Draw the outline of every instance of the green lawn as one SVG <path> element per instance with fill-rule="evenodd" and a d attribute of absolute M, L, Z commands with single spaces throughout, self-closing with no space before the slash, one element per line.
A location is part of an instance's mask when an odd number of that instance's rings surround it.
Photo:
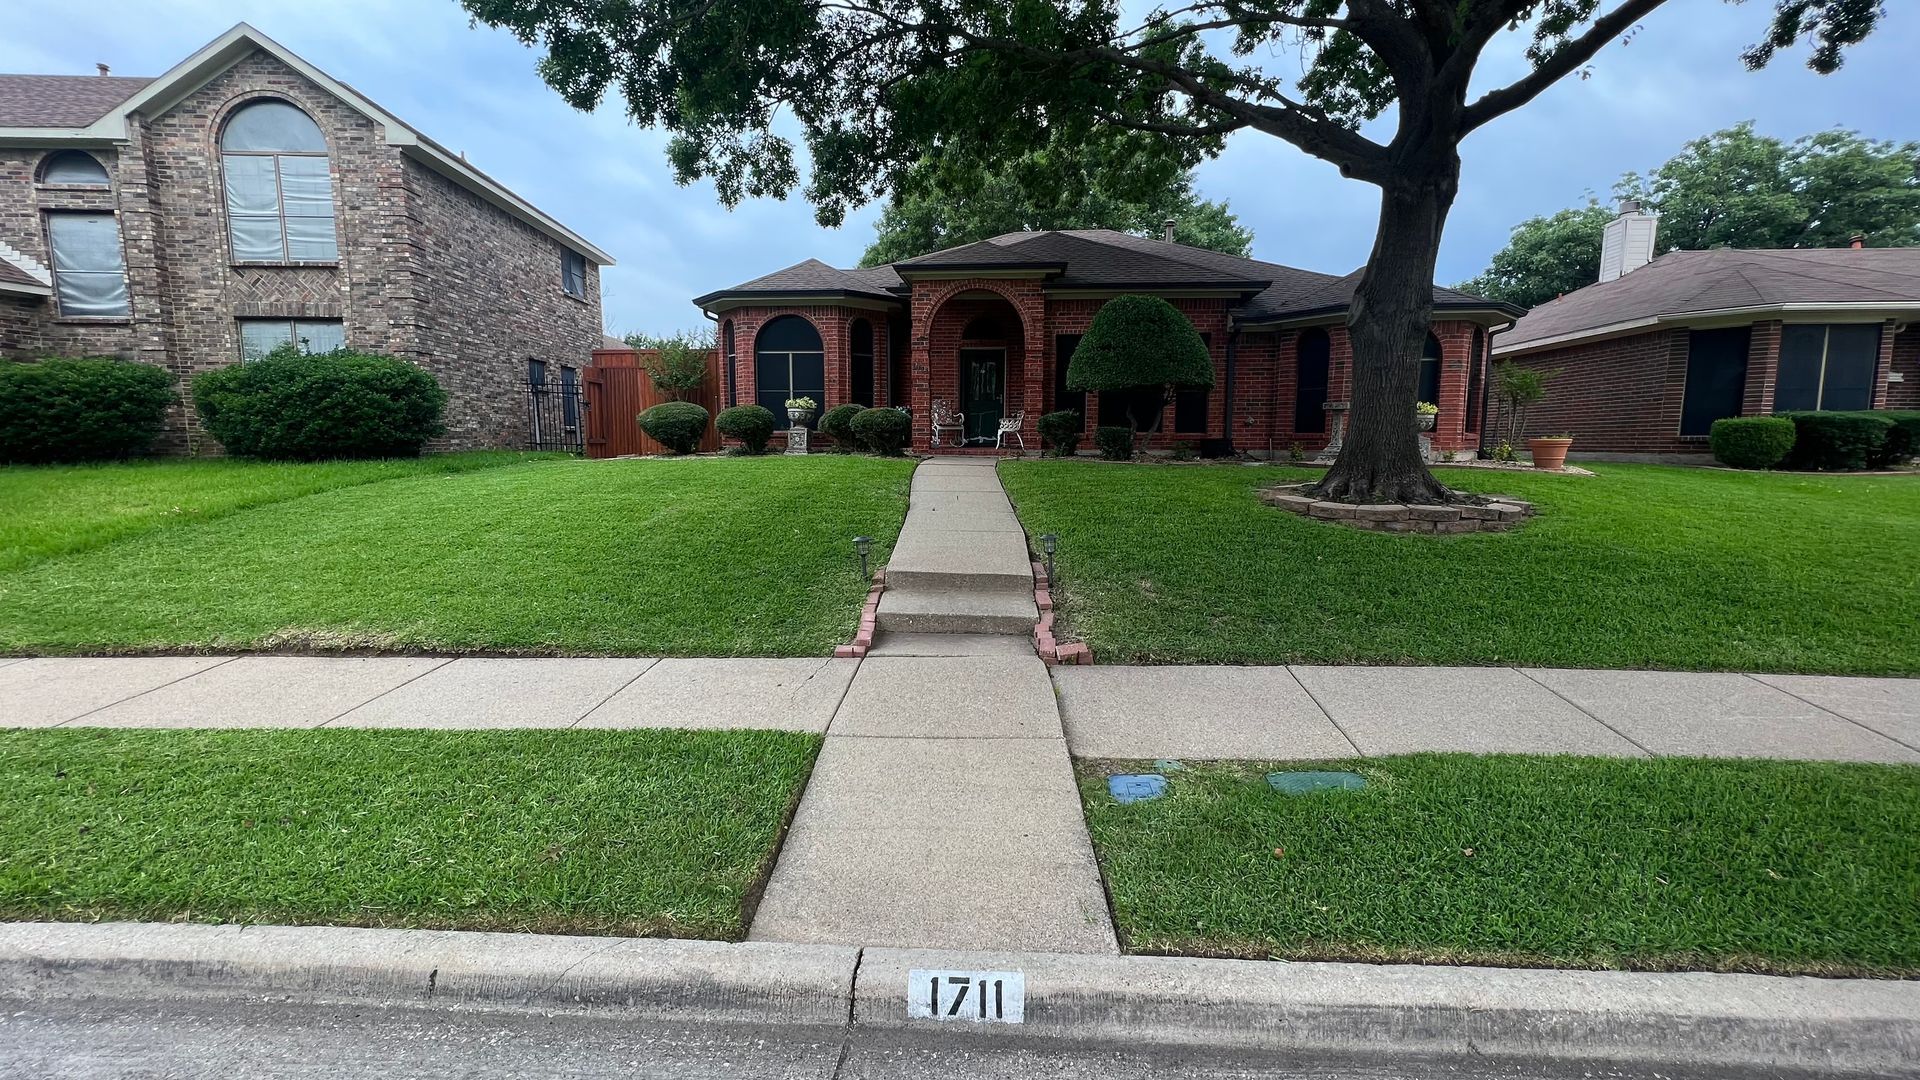
<path fill-rule="evenodd" d="M 390 926 L 739 938 L 819 745 L 817 736 L 770 732 L 603 731 L 534 732 L 306 731 L 72 731 L 0 731 L 0 919 L 131 919 Z"/>
<path fill-rule="evenodd" d="M 1415 755 L 1293 768 L 1350 768 L 1368 777 L 1367 789 L 1284 797 L 1264 784 L 1268 764 L 1205 765 L 1172 774 L 1169 795 L 1122 807 L 1105 790 L 1112 763 L 1082 763 L 1082 790 L 1093 838 L 1123 940 L 1131 950 L 1265 958 L 1895 975 L 1920 976 L 1920 767 L 1821 763 Z"/>
<path fill-rule="evenodd" d="M 1056 599 L 1065 629 L 1089 640 L 1100 662 L 1353 663 L 1499 664 L 1920 675 L 1920 634 L 1915 633 L 1913 600 L 1920 586 L 1920 478 L 1779 475 L 1635 465 L 1598 465 L 1595 478 L 1447 468 L 1442 479 L 1465 490 L 1507 494 L 1536 502 L 1540 516 L 1511 533 L 1444 537 L 1377 534 L 1298 517 L 1260 503 L 1258 489 L 1317 474 L 1288 467 L 1123 465 L 1044 461 L 1005 463 L 1000 472 L 1029 534 L 1058 533 Z"/>
<path fill-rule="evenodd" d="M 212 649 L 365 647 L 579 654 L 706 655 L 822 655 L 852 636 L 865 589 L 849 539 L 863 533 L 876 538 L 875 562 L 884 561 L 904 517 L 910 461 L 818 454 L 808 458 L 715 458 L 614 461 L 552 460 L 446 475 L 428 475 L 336 489 L 146 533 L 0 574 L 0 651 L 62 653 L 193 647 Z"/>
<path fill-rule="evenodd" d="M 234 511 L 339 488 L 411 476 L 456 473 L 554 456 L 500 451 L 481 451 L 406 459 L 304 463 L 271 463 L 221 459 L 158 459 L 106 464 L 0 468 L 0 573 L 46 558 L 97 547 L 155 528 L 209 520 Z"/>

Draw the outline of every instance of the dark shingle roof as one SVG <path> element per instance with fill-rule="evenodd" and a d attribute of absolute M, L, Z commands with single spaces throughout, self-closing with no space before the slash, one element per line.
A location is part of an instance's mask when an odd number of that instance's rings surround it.
<path fill-rule="evenodd" d="M 152 79 L 111 76 L 81 76 L 0 74 L 0 127 L 55 128 L 81 128 L 90 125 L 150 83 Z"/>
<path fill-rule="evenodd" d="M 1723 250 L 1672 251 L 1613 281 L 1587 287 L 1536 307 L 1495 341 L 1501 351 L 1549 339 L 1559 339 L 1618 325 L 1731 309 L 1785 305 L 1856 304 L 1920 304 L 1920 248 L 1842 249 Z"/>
<path fill-rule="evenodd" d="M 1049 288 L 1122 289 L 1215 289 L 1242 293 L 1246 300 L 1235 312 L 1238 321 L 1258 323 L 1340 312 L 1350 302 L 1360 271 L 1339 277 L 1108 230 L 1060 230 L 1011 233 L 866 270 L 843 271 L 814 259 L 695 300 L 703 305 L 724 297 L 848 294 L 896 299 L 903 288 L 902 274 L 937 271 L 1030 269 L 1045 272 Z M 1441 307 L 1507 310 L 1517 316 L 1520 311 L 1447 289 L 1435 288 L 1435 303 Z"/>
<path fill-rule="evenodd" d="M 45 289 L 47 284 L 0 257 L 0 289 L 9 286 L 22 286 Z"/>

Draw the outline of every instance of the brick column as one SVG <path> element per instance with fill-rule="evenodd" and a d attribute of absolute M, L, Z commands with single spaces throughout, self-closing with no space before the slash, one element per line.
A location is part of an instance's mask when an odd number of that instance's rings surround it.
<path fill-rule="evenodd" d="M 1037 285 L 1031 285 L 1018 307 L 1024 333 L 1024 353 L 1022 364 L 1025 415 L 1021 429 L 1025 444 L 1031 448 L 1040 448 L 1037 422 L 1045 407 L 1045 398 L 1048 385 L 1048 366 L 1046 362 L 1045 300 Z"/>
<path fill-rule="evenodd" d="M 1780 351 L 1782 324 L 1777 320 L 1753 323 L 1751 330 L 1741 414 L 1750 416 L 1770 414 L 1773 410 Z"/>
<path fill-rule="evenodd" d="M 1897 320 L 1888 319 L 1882 324 L 1875 373 L 1875 380 L 1871 401 L 1872 409 L 1884 409 L 1888 407 L 1887 403 L 1889 394 L 1889 376 L 1892 370 L 1893 350 Z"/>
<path fill-rule="evenodd" d="M 909 406 L 912 414 L 912 448 L 920 452 L 931 452 L 931 321 L 934 313 L 928 283 L 914 282 L 911 293 L 909 334 L 910 346 L 909 376 L 910 380 Z"/>

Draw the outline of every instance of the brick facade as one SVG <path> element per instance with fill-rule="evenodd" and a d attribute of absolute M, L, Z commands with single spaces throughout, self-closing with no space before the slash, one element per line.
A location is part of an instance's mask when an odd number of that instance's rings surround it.
<path fill-rule="evenodd" d="M 1517 364 L 1553 373 L 1545 387 L 1545 397 L 1526 411 L 1520 439 L 1558 433 L 1572 433 L 1575 453 L 1678 459 L 1698 458 L 1710 452 L 1706 437 L 1680 435 L 1692 331 L 1682 326 L 1524 354 L 1513 358 Z M 1889 321 L 1882 326 L 1873 400 L 1874 408 L 1920 408 L 1920 334 Z M 1768 415 L 1774 411 L 1783 323 L 1775 319 L 1750 323 L 1747 363 L 1740 415 Z M 1494 433 L 1506 431 L 1495 402 Z"/>
<path fill-rule="evenodd" d="M 448 392 L 447 433 L 436 449 L 522 445 L 529 435 L 525 394 L 528 358 L 546 360 L 550 368 L 586 365 L 601 336 L 598 266 L 588 259 L 584 299 L 567 296 L 561 287 L 562 243 L 387 142 L 386 132 L 367 115 L 263 50 L 255 50 L 155 117 L 134 116 L 125 145 L 92 152 L 110 172 L 111 188 L 61 188 L 34 182 L 41 162 L 51 149 L 0 149 L 0 240 L 40 263 L 47 263 L 46 214 L 61 209 L 112 211 L 119 221 L 132 314 L 115 320 L 61 317 L 56 301 L 0 301 L 0 355 L 112 355 L 164 366 L 176 376 L 185 403 L 193 375 L 240 359 L 239 320 L 254 318 L 340 320 L 349 347 L 399 356 L 430 370 Z M 315 121 L 326 139 L 333 188 L 338 261 L 325 263 L 246 264 L 230 256 L 219 146 L 221 126 L 237 109 L 263 99 L 290 102 Z M 218 452 L 184 404 L 171 416 L 160 446 L 171 452 Z"/>

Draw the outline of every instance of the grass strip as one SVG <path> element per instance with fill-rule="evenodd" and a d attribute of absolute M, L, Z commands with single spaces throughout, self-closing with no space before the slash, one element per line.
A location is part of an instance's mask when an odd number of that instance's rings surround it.
<path fill-rule="evenodd" d="M 220 730 L 0 730 L 0 918 L 19 920 L 126 919 L 412 927 L 739 939 L 747 927 L 744 905 L 764 880 L 819 746 L 817 736 L 781 732 Z"/>

